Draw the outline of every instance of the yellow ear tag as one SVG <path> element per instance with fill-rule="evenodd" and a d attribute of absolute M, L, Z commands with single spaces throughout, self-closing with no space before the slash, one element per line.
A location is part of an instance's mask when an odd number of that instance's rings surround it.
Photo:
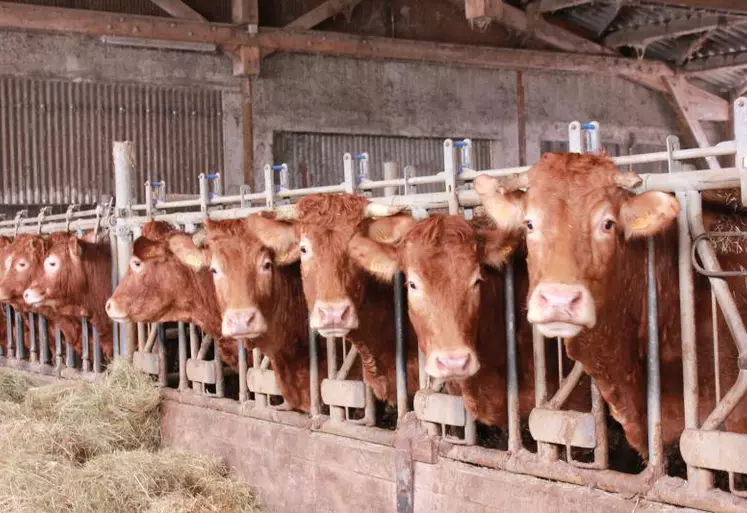
<path fill-rule="evenodd" d="M 644 231 L 650 227 L 651 223 L 651 216 L 643 216 L 635 219 L 631 222 L 629 227 L 629 231 Z"/>
<path fill-rule="evenodd" d="M 192 254 L 191 254 L 186 257 L 186 261 L 187 265 L 194 268 L 198 268 L 198 269 L 202 267 L 202 260 L 199 256 Z"/>

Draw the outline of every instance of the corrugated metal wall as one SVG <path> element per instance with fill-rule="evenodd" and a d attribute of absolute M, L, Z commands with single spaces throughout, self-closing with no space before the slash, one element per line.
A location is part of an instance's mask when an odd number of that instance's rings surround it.
<path fill-rule="evenodd" d="M 2 203 L 37 204 L 93 203 L 113 193 L 112 141 L 131 140 L 136 144 L 138 171 L 137 183 L 138 196 L 142 199 L 142 184 L 147 178 L 167 180 L 167 193 L 198 193 L 197 176 L 200 172 L 223 170 L 222 113 L 221 92 L 213 90 L 200 90 L 124 84 L 108 84 L 8 77 L 0 77 L 0 182 Z"/>
<path fill-rule="evenodd" d="M 343 180 L 343 153 L 369 152 L 370 179 L 383 179 L 383 163 L 387 161 L 399 162 L 401 170 L 407 165 L 414 165 L 418 176 L 433 175 L 443 170 L 443 138 L 417 138 L 359 135 L 275 132 L 273 144 L 274 164 L 288 163 L 290 188 L 340 184 Z M 490 140 L 473 140 L 473 164 L 478 170 L 490 167 Z M 418 191 L 435 191 L 444 189 L 435 185 L 418 187 Z M 454 136 L 455 140 L 463 138 Z"/>

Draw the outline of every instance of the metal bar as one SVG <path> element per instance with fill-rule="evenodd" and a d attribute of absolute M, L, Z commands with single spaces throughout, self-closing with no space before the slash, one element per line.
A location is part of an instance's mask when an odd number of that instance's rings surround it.
<path fill-rule="evenodd" d="M 168 369 L 167 353 L 165 343 L 165 332 L 163 323 L 159 323 L 155 331 L 157 332 L 157 340 L 159 355 L 159 375 L 158 373 L 159 383 L 162 387 L 166 387 L 168 383 L 167 379 Z"/>
<path fill-rule="evenodd" d="M 719 361 L 718 313 L 718 309 L 716 297 L 711 289 L 711 295 L 712 329 L 713 340 L 712 338 L 714 360 L 713 364 L 714 368 L 715 392 L 715 400 L 717 404 L 721 399 L 720 368 Z"/>
<path fill-rule="evenodd" d="M 30 349 L 29 361 L 33 363 L 38 361 L 37 336 L 36 324 L 35 319 L 35 315 L 33 312 L 29 312 L 28 315 L 29 327 Z"/>
<path fill-rule="evenodd" d="M 741 369 L 734 384 L 703 423 L 701 427 L 702 430 L 712 430 L 717 429 L 720 424 L 725 420 L 741 400 L 747 391 L 747 371 Z"/>
<path fill-rule="evenodd" d="M 42 315 L 39 315 L 38 320 L 39 331 L 40 347 L 40 365 L 46 365 L 50 363 L 50 352 L 48 332 L 48 323 L 46 317 Z"/>
<path fill-rule="evenodd" d="M 395 320 L 396 356 L 396 375 L 397 397 L 398 421 L 400 421 L 408 411 L 407 366 L 407 313 L 405 299 L 404 274 L 399 272 L 394 275 L 394 298 Z"/>
<path fill-rule="evenodd" d="M 247 401 L 249 398 L 247 383 L 247 376 L 248 368 L 246 347 L 243 339 L 236 339 L 238 346 L 239 374 L 239 401 L 243 403 Z"/>
<path fill-rule="evenodd" d="M 55 348 L 56 368 L 61 371 L 63 366 L 62 341 L 62 335 L 61 331 L 58 326 L 55 330 Z"/>
<path fill-rule="evenodd" d="M 327 360 L 328 372 L 327 379 L 345 379 L 350 368 L 349 366 L 344 373 L 340 372 L 343 377 L 340 378 L 338 374 L 337 363 L 337 341 L 335 337 L 326 337 Z M 329 405 L 330 409 L 330 417 L 332 420 L 340 422 L 345 420 L 346 412 L 344 407 Z M 343 356 L 347 356 L 345 353 L 345 344 L 343 338 L 342 346 Z M 345 363 L 346 359 L 342 362 Z"/>
<path fill-rule="evenodd" d="M 584 373 L 582 365 L 580 362 L 576 362 L 566 378 L 561 381 L 561 385 L 554 395 L 548 403 L 548 407 L 552 409 L 560 409 L 567 400 L 570 395 L 576 387 Z"/>
<path fill-rule="evenodd" d="M 318 347 L 315 332 L 309 323 L 309 343 L 310 365 L 309 374 L 310 378 L 310 412 L 312 416 L 321 415 L 320 381 L 319 376 L 319 370 Z"/>
<path fill-rule="evenodd" d="M 190 359 L 194 360 L 198 360 L 199 346 L 200 344 L 197 332 L 197 328 L 192 324 L 189 325 L 190 349 Z M 203 387 L 199 382 L 193 381 L 192 386 L 193 390 L 198 391 L 202 391 Z"/>
<path fill-rule="evenodd" d="M 715 278 L 709 278 L 712 290 L 716 296 L 723 315 L 734 341 L 737 346 L 740 356 L 747 354 L 747 331 L 728 285 L 723 279 Z M 705 233 L 702 214 L 702 199 L 700 194 L 688 194 L 688 215 L 691 232 L 696 238 Z M 720 271 L 718 260 L 714 250 L 709 244 L 695 244 L 704 267 L 710 271 Z"/>
<path fill-rule="evenodd" d="M 186 323 L 180 321 L 178 324 L 178 344 L 179 366 L 179 381 L 178 390 L 183 391 L 188 388 L 188 381 L 186 373 L 187 349 Z"/>
<path fill-rule="evenodd" d="M 504 271 L 505 281 L 506 325 L 506 336 L 507 374 L 506 378 L 507 386 L 508 430 L 509 441 L 508 446 L 510 452 L 515 452 L 520 450 L 522 446 L 520 427 L 519 406 L 519 398 L 517 368 L 516 325 L 514 279 L 514 273 L 513 260 L 509 259 Z"/>
<path fill-rule="evenodd" d="M 591 388 L 592 410 L 592 415 L 594 416 L 596 432 L 596 445 L 594 449 L 594 468 L 605 469 L 609 467 L 609 460 L 608 433 L 606 424 L 605 403 L 603 398 L 596 385 L 592 380 Z"/>
<path fill-rule="evenodd" d="M 94 325 L 92 330 L 93 334 L 93 371 L 96 373 L 100 373 L 103 371 L 102 364 L 102 356 L 100 335 L 96 327 Z"/>
<path fill-rule="evenodd" d="M 545 338 L 534 325 L 532 329 L 533 339 L 533 352 L 535 375 L 534 374 L 535 386 L 535 403 L 536 407 L 545 407 L 548 398 L 547 383 L 546 361 Z M 558 458 L 558 452 L 557 447 L 552 444 L 537 441 L 538 456 L 545 461 L 556 461 Z"/>
<path fill-rule="evenodd" d="M 138 322 L 136 325 L 137 333 L 137 347 L 140 352 L 144 351 L 145 346 L 147 337 L 146 334 L 146 324 L 142 322 Z"/>
<path fill-rule="evenodd" d="M 7 303 L 4 307 L 6 327 L 6 353 L 8 358 L 11 358 L 13 354 L 13 315 L 12 308 Z M 0 356 L 2 356 L 2 352 L 0 349 Z"/>
<path fill-rule="evenodd" d="M 336 379 L 341 380 L 346 379 L 348 374 L 352 367 L 355 362 L 358 355 L 358 351 L 355 345 L 351 345 L 350 349 L 345 356 L 343 363 L 340 368 L 337 372 Z"/>
<path fill-rule="evenodd" d="M 661 379 L 659 359 L 658 305 L 656 285 L 655 242 L 654 237 L 649 237 L 647 241 L 648 250 L 647 267 L 647 319 L 648 337 L 647 360 L 648 377 L 647 382 L 647 407 L 648 429 L 649 466 L 653 468 L 657 476 L 663 473 L 664 460 L 661 427 Z"/>
<path fill-rule="evenodd" d="M 217 343 L 214 343 L 214 356 L 215 376 L 216 380 L 215 387 L 215 392 L 216 396 L 220 398 L 224 397 L 225 393 L 225 386 L 224 379 L 223 364 L 220 353 Z"/>
<path fill-rule="evenodd" d="M 91 366 L 89 351 L 89 323 L 87 318 L 83 317 L 81 321 L 82 335 L 82 366 L 82 370 L 86 372 L 90 372 Z"/>
<path fill-rule="evenodd" d="M 112 259 L 111 278 L 112 276 L 112 292 L 116 290 L 119 280 L 118 263 L 117 259 L 118 251 L 118 238 L 110 232 L 110 243 Z M 113 359 L 121 354 L 120 347 L 120 330 L 118 326 L 114 325 L 112 330 L 113 338 Z"/>
<path fill-rule="evenodd" d="M 16 342 L 16 352 L 15 356 L 17 360 L 24 360 L 24 327 L 23 316 L 22 312 L 19 311 L 15 313 Z"/>
<path fill-rule="evenodd" d="M 204 335 L 197 355 L 197 360 L 202 360 L 206 359 L 207 353 L 213 343 L 213 339 L 206 335 Z"/>
<path fill-rule="evenodd" d="M 268 405 L 268 398 L 266 394 L 255 392 L 255 406 L 259 408 L 266 408 Z M 253 367 L 255 371 L 259 371 L 261 367 L 261 361 L 262 357 L 261 353 L 259 349 L 255 348 L 253 351 Z"/>
<path fill-rule="evenodd" d="M 128 269 L 131 256 L 131 235 L 126 223 L 127 210 L 132 201 L 132 195 L 134 179 L 137 175 L 135 168 L 135 155 L 133 143 L 129 141 L 114 141 L 113 146 L 113 156 L 115 180 L 115 194 L 117 214 L 116 222 L 117 250 L 118 278 L 124 276 Z M 118 323 L 120 334 L 120 352 L 130 360 L 134 349 L 134 330 L 131 322 Z"/>
<path fill-rule="evenodd" d="M 148 326 L 149 330 L 147 339 L 142 349 L 141 350 L 147 353 L 153 352 L 153 348 L 157 340 L 157 336 L 159 336 L 159 330 L 162 323 L 150 323 Z M 140 333 L 138 333 L 138 346 L 140 343 Z"/>

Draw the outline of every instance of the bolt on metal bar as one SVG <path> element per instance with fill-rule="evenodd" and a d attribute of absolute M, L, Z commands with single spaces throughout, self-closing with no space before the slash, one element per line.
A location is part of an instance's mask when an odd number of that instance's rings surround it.
<path fill-rule="evenodd" d="M 35 315 L 33 312 L 29 312 L 28 315 L 29 328 L 30 350 L 29 361 L 33 363 L 33 362 L 37 362 L 38 355 L 37 344 L 37 332 L 36 328 Z"/>
<path fill-rule="evenodd" d="M 91 365 L 89 353 L 89 323 L 87 318 L 83 317 L 81 320 L 82 336 L 82 370 L 85 372 L 90 372 L 91 368 Z"/>
<path fill-rule="evenodd" d="M 316 416 L 321 414 L 321 407 L 320 384 L 319 369 L 318 346 L 315 332 L 309 322 L 309 345 L 310 367 L 309 377 L 310 383 L 310 411 L 312 416 Z"/>
<path fill-rule="evenodd" d="M 408 410 L 407 365 L 407 308 L 405 296 L 404 274 L 399 272 L 394 275 L 394 299 L 395 321 L 396 359 L 396 377 L 397 397 L 398 421 L 401 420 Z"/>
<path fill-rule="evenodd" d="M 179 369 L 179 383 L 178 388 L 181 392 L 188 388 L 188 383 L 186 369 L 187 354 L 186 325 L 183 321 L 178 321 L 178 347 Z"/>
<path fill-rule="evenodd" d="M 661 430 L 661 379 L 659 359 L 658 305 L 656 285 L 655 242 L 654 237 L 649 237 L 647 241 L 648 250 L 647 267 L 647 322 L 648 334 L 647 365 L 648 369 L 647 390 L 648 445 L 649 451 L 649 466 L 653 468 L 657 475 L 663 471 L 664 460 Z"/>
<path fill-rule="evenodd" d="M 50 364 L 50 352 L 48 332 L 48 322 L 45 316 L 39 314 L 38 319 L 39 332 L 40 346 L 40 365 L 46 365 Z"/>
<path fill-rule="evenodd" d="M 24 326 L 23 315 L 20 311 L 15 313 L 16 340 L 16 352 L 15 356 L 17 360 L 24 360 Z"/>
<path fill-rule="evenodd" d="M 100 335 L 96 327 L 94 325 L 92 329 L 93 335 L 93 372 L 97 373 L 101 373 L 103 371 L 102 364 L 102 355 L 101 346 Z"/>
<path fill-rule="evenodd" d="M 506 335 L 507 375 L 506 379 L 507 387 L 508 429 L 509 440 L 508 447 L 510 452 L 516 452 L 520 450 L 522 445 L 520 428 L 519 407 L 519 399 L 517 367 L 516 325 L 514 273 L 513 260 L 509 258 L 504 273 L 504 280 L 506 311 Z"/>

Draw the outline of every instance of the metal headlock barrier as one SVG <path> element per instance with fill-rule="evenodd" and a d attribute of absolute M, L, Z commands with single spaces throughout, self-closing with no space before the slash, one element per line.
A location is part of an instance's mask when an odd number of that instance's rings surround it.
<path fill-rule="evenodd" d="M 571 411 L 563 407 L 584 375 L 580 362 L 564 369 L 562 341 L 547 341 L 535 330 L 533 340 L 535 406 L 528 419 L 528 429 L 537 446 L 534 452 L 522 442 L 517 359 L 517 311 L 513 264 L 505 267 L 507 449 L 481 447 L 475 421 L 466 410 L 461 397 L 442 393 L 444 382 L 427 377 L 420 354 L 419 390 L 414 399 L 414 414 L 431 436 L 429 441 L 438 457 L 625 494 L 665 503 L 721 512 L 746 511 L 747 493 L 742 486 L 747 469 L 747 435 L 728 431 L 723 424 L 747 392 L 747 331 L 727 279 L 737 271 L 723 271 L 710 241 L 718 237 L 746 237 L 747 232 L 711 233 L 704 228 L 701 191 L 739 188 L 742 205 L 747 207 L 747 99 L 740 98 L 734 103 L 735 139 L 706 148 L 680 149 L 675 137 L 668 138 L 666 152 L 611 157 L 618 166 L 668 162 L 668 174 L 643 174 L 637 193 L 653 190 L 675 193 L 681 207 L 677 223 L 685 427 L 679 446 L 687 469 L 687 480 L 666 475 L 662 438 L 661 383 L 653 238 L 648 240 L 647 288 L 647 410 L 649 458 L 643 470 L 635 474 L 610 469 L 606 404 L 592 382 L 589 411 Z M 415 176 L 412 167 L 387 163 L 384 180 L 369 179 L 370 164 L 367 153 L 346 153 L 343 158 L 342 184 L 289 190 L 287 165 L 269 165 L 264 168 L 265 189 L 256 193 L 243 186 L 238 195 L 223 195 L 220 173 L 201 174 L 199 197 L 168 200 L 165 182 L 146 182 L 146 203 L 133 205 L 134 158 L 131 142 L 114 142 L 115 204 L 80 213 L 72 206 L 65 215 L 39 215 L 35 220 L 20 212 L 14 220 L 0 221 L 0 236 L 106 229 L 112 248 L 113 288 L 129 267 L 133 241 L 147 222 L 158 219 L 192 233 L 207 219 L 238 219 L 261 211 L 280 211 L 301 196 L 324 193 L 354 193 L 367 195 L 371 202 L 408 207 L 416 218 L 437 210 L 471 218 L 480 201 L 471 183 L 478 175 L 505 176 L 526 172 L 530 166 L 473 171 L 470 140 L 456 141 L 444 141 L 444 171 L 432 176 Z M 346 340 L 326 339 L 326 379 L 320 380 L 320 343 L 310 327 L 310 415 L 286 410 L 269 358 L 258 350 L 248 351 L 242 340 L 219 340 L 184 322 L 154 323 L 119 323 L 114 330 L 114 353 L 128 357 L 144 372 L 152 375 L 179 400 L 204 407 L 393 446 L 398 432 L 376 426 L 374 395 L 364 381 L 347 379 L 353 366 L 361 363 L 356 348 Z M 56 329 L 51 342 L 48 320 L 34 312 L 15 311 L 5 304 L 6 345 L 0 348 L 0 364 L 37 372 L 69 376 L 95 375 L 103 371 L 99 335 L 82 319 L 83 347 L 78 358 Z M 726 391 L 717 390 L 713 408 L 700 423 L 694 288 L 694 270 L 706 277 L 711 286 L 713 326 L 724 320 L 739 354 L 736 382 Z M 397 417 L 400 422 L 408 411 L 406 363 L 408 323 L 402 273 L 394 283 L 397 397 Z M 601 136 L 598 122 L 569 125 L 571 152 L 599 152 Z M 238 355 L 238 393 L 230 398 L 225 381 L 235 373 L 224 367 L 218 348 L 234 344 Z M 681 162 L 710 157 L 735 157 L 736 166 L 713 170 L 686 170 Z M 418 185 L 439 184 L 443 191 L 417 194 Z M 730 343 L 714 337 L 714 365 L 718 376 L 719 344 Z M 548 362 L 547 347 L 557 342 L 558 362 Z M 557 364 L 557 384 L 548 383 L 547 370 Z M 715 487 L 716 480 L 727 475 L 729 486 Z M 412 511 L 406 499 L 397 510 Z M 168 356 L 176 341 L 176 356 Z"/>

